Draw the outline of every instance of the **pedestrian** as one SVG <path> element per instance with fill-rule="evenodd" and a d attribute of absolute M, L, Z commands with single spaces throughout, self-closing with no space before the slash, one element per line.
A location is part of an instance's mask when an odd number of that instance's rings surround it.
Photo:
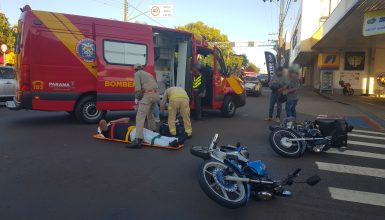
<path fill-rule="evenodd" d="M 192 130 L 190 118 L 190 114 L 189 97 L 186 92 L 184 88 L 180 87 L 171 87 L 164 91 L 163 98 L 161 102 L 160 108 L 162 112 L 165 110 L 166 103 L 169 102 L 168 107 L 168 122 L 170 134 L 175 136 L 177 131 L 176 128 L 176 115 L 179 113 L 182 117 L 185 130 L 186 134 L 186 138 L 192 138 Z"/>
<path fill-rule="evenodd" d="M 269 108 L 269 117 L 264 120 L 267 121 L 272 121 L 273 119 L 273 115 L 275 106 L 276 104 L 276 116 L 274 120 L 275 122 L 279 123 L 280 121 L 282 108 L 282 104 L 279 98 L 279 97 L 282 93 L 283 90 L 287 84 L 287 77 L 283 75 L 283 70 L 285 70 L 281 67 L 279 67 L 276 74 L 272 76 L 272 78 L 269 83 L 269 86 L 271 90 Z"/>
<path fill-rule="evenodd" d="M 195 120 L 201 120 L 202 117 L 201 106 L 202 99 L 205 95 L 206 86 L 204 78 L 201 72 L 200 71 L 201 67 L 201 63 L 199 61 L 197 64 L 193 65 L 192 71 L 193 75 L 193 87 L 192 85 L 194 96 L 194 103 L 195 107 L 194 116 Z"/>
<path fill-rule="evenodd" d="M 283 92 L 283 94 L 288 96 L 287 97 L 286 106 L 285 106 L 287 118 L 291 118 L 295 120 L 296 118 L 296 107 L 298 102 L 298 98 L 297 91 L 299 87 L 300 83 L 299 75 L 299 71 L 301 67 L 297 64 L 293 64 L 289 69 L 289 82 L 286 89 Z"/>
<path fill-rule="evenodd" d="M 153 131 L 157 130 L 156 129 L 156 125 L 154 117 L 154 110 L 155 106 L 159 101 L 159 97 L 160 97 L 158 85 L 154 77 L 149 73 L 143 70 L 142 65 L 138 64 L 134 64 L 135 74 L 134 79 L 135 93 L 135 97 L 138 101 L 138 107 L 136 117 L 136 128 L 135 139 L 126 147 L 133 148 L 140 148 L 144 137 L 143 130 L 146 119 L 147 117 L 147 128 Z"/>

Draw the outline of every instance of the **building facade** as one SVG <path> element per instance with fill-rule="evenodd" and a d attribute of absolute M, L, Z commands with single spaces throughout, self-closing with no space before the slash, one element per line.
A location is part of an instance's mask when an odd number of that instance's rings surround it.
<path fill-rule="evenodd" d="M 385 1 L 379 0 L 302 0 L 299 12 L 294 26 L 292 30 L 290 57 L 290 63 L 297 63 L 303 66 L 303 74 L 305 78 L 305 84 L 320 90 L 322 92 L 326 92 L 338 94 L 342 92 L 341 80 L 345 83 L 349 83 L 354 90 L 356 95 L 365 94 L 370 95 L 385 96 L 385 88 L 378 83 L 381 73 L 385 73 Z"/>

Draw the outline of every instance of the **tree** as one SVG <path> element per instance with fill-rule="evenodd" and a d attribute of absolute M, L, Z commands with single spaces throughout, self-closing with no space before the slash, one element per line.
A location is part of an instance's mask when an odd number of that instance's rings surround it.
<path fill-rule="evenodd" d="M 13 50 L 14 45 L 16 37 L 15 26 L 11 27 L 10 23 L 9 23 L 8 19 L 4 14 L 0 12 L 0 44 L 5 44 L 8 46 L 8 50 Z"/>
<path fill-rule="evenodd" d="M 247 71 L 258 73 L 260 72 L 260 68 L 258 67 L 253 63 L 249 62 L 245 69 Z"/>
<path fill-rule="evenodd" d="M 232 66 L 233 64 L 237 64 L 239 63 L 239 59 L 232 56 L 234 53 L 230 44 L 230 42 L 227 36 L 227 35 L 220 33 L 222 32 L 218 29 L 213 27 L 211 27 L 205 24 L 201 21 L 197 21 L 199 22 L 195 22 L 189 23 L 185 25 L 176 27 L 177 29 L 187 31 L 192 33 L 198 38 L 203 37 L 210 43 L 222 42 L 226 43 L 220 46 L 220 48 L 223 54 L 225 61 L 228 66 Z"/>
<path fill-rule="evenodd" d="M 204 37 L 208 42 L 214 43 L 221 42 L 220 48 L 224 57 L 227 66 L 231 67 L 233 69 L 239 69 L 242 67 L 246 67 L 249 62 L 248 57 L 244 54 L 240 55 L 236 55 L 233 50 L 227 35 L 224 34 L 218 29 L 207 25 L 201 21 L 189 23 L 185 25 L 176 27 L 177 29 L 187 31 L 192 33 L 198 38 Z"/>

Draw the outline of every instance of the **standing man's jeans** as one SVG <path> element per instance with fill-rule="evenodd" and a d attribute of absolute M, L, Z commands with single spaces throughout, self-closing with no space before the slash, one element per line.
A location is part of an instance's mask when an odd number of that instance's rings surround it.
<path fill-rule="evenodd" d="M 276 117 L 279 118 L 280 118 L 281 115 L 282 103 L 281 104 L 278 100 L 279 94 L 276 92 L 271 92 L 270 99 L 269 114 L 269 118 L 272 118 L 273 116 L 274 109 L 275 103 L 277 106 L 277 112 Z"/>
<path fill-rule="evenodd" d="M 287 100 L 286 105 L 286 111 L 287 117 L 293 117 L 295 120 L 296 116 L 296 107 L 298 100 Z"/>

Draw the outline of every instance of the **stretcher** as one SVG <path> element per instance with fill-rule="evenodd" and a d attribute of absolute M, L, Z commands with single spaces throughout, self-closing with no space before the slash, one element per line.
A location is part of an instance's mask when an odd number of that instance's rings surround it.
<path fill-rule="evenodd" d="M 164 146 L 157 145 L 155 144 L 151 144 L 146 142 L 142 142 L 142 146 L 149 147 L 153 147 L 167 149 L 174 150 L 178 150 L 184 147 L 184 145 L 182 144 L 176 147 Z M 99 134 L 96 134 L 92 137 L 101 140 L 112 141 L 117 142 L 124 143 L 128 144 L 132 142 L 128 141 L 116 139 L 105 138 L 103 135 Z"/>

